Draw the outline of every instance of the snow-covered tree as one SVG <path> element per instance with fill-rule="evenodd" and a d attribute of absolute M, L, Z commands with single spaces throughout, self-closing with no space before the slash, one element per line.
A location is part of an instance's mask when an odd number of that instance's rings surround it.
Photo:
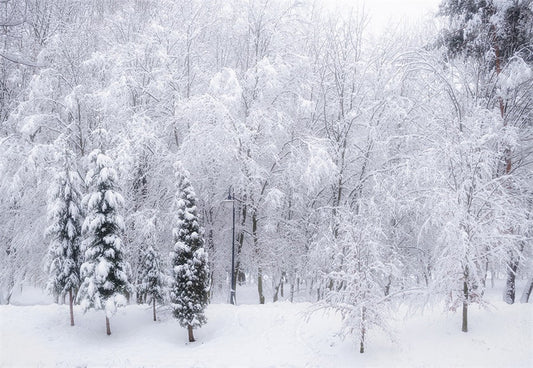
<path fill-rule="evenodd" d="M 156 322 L 156 302 L 163 302 L 165 294 L 165 276 L 162 271 L 160 255 L 153 245 L 149 244 L 145 249 L 143 249 L 141 258 L 139 279 L 140 283 L 137 287 L 137 292 L 145 302 L 152 303 L 153 311 L 153 318 Z"/>
<path fill-rule="evenodd" d="M 462 309 L 462 332 L 468 332 L 468 311 L 471 304 L 485 305 L 487 301 L 485 296 L 486 280 L 491 273 L 490 264 L 501 265 L 510 253 L 518 255 L 528 221 L 523 203 L 527 197 L 523 191 L 517 189 L 524 186 L 516 172 L 498 173 L 498 167 L 507 161 L 506 151 L 511 147 L 517 147 L 517 129 L 506 125 L 498 109 L 487 107 L 487 97 L 483 89 L 487 79 L 476 73 L 472 61 L 454 60 L 444 65 L 425 52 L 422 58 L 411 65 L 417 65 L 419 75 L 429 72 L 426 79 L 446 93 L 434 94 L 428 104 L 434 113 L 428 114 L 427 125 L 423 134 L 433 142 L 432 147 L 423 147 L 424 156 L 423 171 L 417 174 L 426 188 L 425 192 L 426 222 L 420 229 L 418 239 L 431 239 L 433 243 L 431 250 L 431 294 L 444 296 L 447 307 L 451 310 Z"/>
<path fill-rule="evenodd" d="M 530 138 L 530 124 L 523 122 L 531 119 L 526 117 L 531 113 L 531 96 L 529 92 L 522 92 L 523 86 L 530 86 L 532 79 L 531 64 L 533 58 L 531 50 L 533 46 L 533 11 L 530 0 L 512 0 L 506 1 L 482 0 L 459 1 L 455 0 L 443 0 L 440 7 L 442 15 L 448 17 L 449 23 L 448 28 L 444 30 L 443 40 L 450 57 L 468 58 L 478 64 L 476 70 L 471 70 L 469 74 L 478 76 L 477 84 L 473 98 L 485 98 L 487 105 L 498 111 L 506 131 L 521 128 L 519 139 L 526 143 Z M 522 150 L 515 141 L 504 141 L 501 153 L 501 162 L 493 167 L 494 176 L 506 177 L 520 172 L 524 164 L 518 151 Z M 510 251 L 507 257 L 507 283 L 503 298 L 507 303 L 512 304 L 515 300 L 515 278 L 523 251 L 519 245 L 514 251 Z M 507 232 L 520 233 L 520 229 L 508 228 Z M 496 76 L 499 89 L 494 88 L 493 76 Z M 530 87 L 525 88 L 530 91 Z"/>
<path fill-rule="evenodd" d="M 69 298 L 71 326 L 74 326 L 73 303 L 73 297 L 80 284 L 79 270 L 81 263 L 80 247 L 82 218 L 80 183 L 79 175 L 72 165 L 70 154 L 66 151 L 64 166 L 57 174 L 56 181 L 52 187 L 48 213 L 50 225 L 46 230 L 46 235 L 50 238 L 49 251 L 49 271 L 48 290 L 58 297 L 64 297 L 68 292 Z"/>
<path fill-rule="evenodd" d="M 83 226 L 83 232 L 86 237 L 83 243 L 84 251 L 84 261 L 80 270 L 82 280 L 78 298 L 84 310 L 92 308 L 98 310 L 104 309 L 106 313 L 106 323 L 107 335 L 111 334 L 109 322 L 109 317 L 116 312 L 117 307 L 127 304 L 125 296 L 129 291 L 130 287 L 128 279 L 128 265 L 124 260 L 123 244 L 121 234 L 124 228 L 123 218 L 118 211 L 123 202 L 122 196 L 117 190 L 117 175 L 111 159 L 97 148 L 89 156 L 90 165 L 86 180 L 92 191 L 82 198 L 86 209 L 86 216 Z"/>
<path fill-rule="evenodd" d="M 471 56 L 492 62 L 492 67 L 501 68 L 500 62 L 505 61 L 516 55 L 524 56 L 531 61 L 531 51 L 527 49 L 531 44 L 533 12 L 529 0 L 511 0 L 507 1 L 487 0 L 443 0 L 440 6 L 440 13 L 448 17 L 449 24 L 443 35 L 443 40 L 451 56 L 463 55 Z"/>
<path fill-rule="evenodd" d="M 335 260 L 334 270 L 324 275 L 326 280 L 329 285 L 323 299 L 317 304 L 317 308 L 331 309 L 340 313 L 343 319 L 342 336 L 355 335 L 359 344 L 359 353 L 365 353 L 365 340 L 369 330 L 374 326 L 388 331 L 387 320 L 390 305 L 388 296 L 384 294 L 382 282 L 383 275 L 387 273 L 391 266 L 382 260 L 385 247 L 380 227 L 373 222 L 372 217 L 358 216 L 345 210 L 339 210 L 338 234 L 325 248 L 327 253 Z"/>
<path fill-rule="evenodd" d="M 178 319 L 181 326 L 188 329 L 188 335 L 190 343 L 194 341 L 193 329 L 201 326 L 207 322 L 204 311 L 208 303 L 208 279 L 207 254 L 204 249 L 203 230 L 200 225 L 197 211 L 197 197 L 189 180 L 187 171 L 185 171 L 179 162 L 176 166 L 176 175 L 177 187 L 176 210 L 177 216 L 176 225 L 173 231 L 175 244 L 171 256 L 171 273 L 170 300 L 174 317 Z"/>

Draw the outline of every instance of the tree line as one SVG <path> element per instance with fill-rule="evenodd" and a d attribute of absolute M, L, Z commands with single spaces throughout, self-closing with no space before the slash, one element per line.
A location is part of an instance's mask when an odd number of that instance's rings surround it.
<path fill-rule="evenodd" d="M 165 270 L 176 269 L 177 256 L 175 222 L 194 228 L 176 208 L 176 161 L 181 161 L 198 194 L 196 208 L 204 234 L 210 297 L 243 284 L 254 284 L 260 304 L 265 302 L 267 287 L 275 301 L 285 293 L 290 301 L 298 297 L 316 301 L 315 308 L 335 308 L 345 316 L 345 333 L 356 333 L 362 353 L 366 334 L 373 325 L 387 329 L 387 314 L 397 303 L 434 298 L 463 313 L 462 330 L 468 331 L 468 307 L 474 303 L 485 304 L 485 290 L 497 277 L 506 277 L 505 301 L 514 303 L 517 277 L 529 279 L 522 300 L 527 301 L 533 285 L 531 261 L 532 158 L 532 1 L 443 0 L 437 23 L 410 30 L 392 26 L 380 37 L 366 32 L 368 16 L 359 8 L 334 11 L 318 2 L 265 0 L 197 1 L 100 0 L 88 3 L 72 0 L 2 2 L 1 102 L 0 109 L 0 229 L 2 302 L 8 302 L 13 289 L 22 283 L 46 284 L 47 274 L 41 270 L 49 248 L 42 234 L 47 226 L 47 187 L 59 171 L 69 185 L 81 177 L 79 193 L 90 193 L 91 151 L 99 149 L 112 159 L 117 170 L 114 180 L 123 196 L 123 228 L 118 224 L 123 260 L 130 266 L 128 279 L 136 288 L 135 299 L 145 302 L 146 263 L 157 264 L 157 253 L 176 255 L 160 259 Z M 231 270 L 231 215 L 223 203 L 231 186 L 236 198 L 235 268 Z M 64 171 L 65 149 L 71 153 L 68 160 L 78 175 Z M 171 288 L 176 295 L 188 295 L 186 291 Z M 175 279 L 188 272 L 178 267 Z"/>

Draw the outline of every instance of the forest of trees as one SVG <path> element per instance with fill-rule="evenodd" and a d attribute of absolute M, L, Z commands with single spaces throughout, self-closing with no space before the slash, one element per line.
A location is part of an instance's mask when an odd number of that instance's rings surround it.
<path fill-rule="evenodd" d="M 154 303 L 208 289 L 210 295 L 229 295 L 231 275 L 231 209 L 223 203 L 231 187 L 236 199 L 235 268 L 237 295 L 241 284 L 256 286 L 258 303 L 302 295 L 320 308 L 335 308 L 346 318 L 345 332 L 357 335 L 362 353 L 366 331 L 374 326 L 386 328 L 387 311 L 397 301 L 438 299 L 463 312 L 463 332 L 468 330 L 468 306 L 485 303 L 484 292 L 496 279 L 506 279 L 505 301 L 527 300 L 533 284 L 532 250 L 533 220 L 533 7 L 532 0 L 443 0 L 436 22 L 415 28 L 391 27 L 378 36 L 367 33 L 368 16 L 356 8 L 337 13 L 312 0 L 120 0 L 8 0 L 0 2 L 0 303 L 9 303 L 13 291 L 22 285 L 46 286 L 58 296 L 70 295 L 70 301 L 99 307 L 122 294 L 134 302 L 150 302 Z M 94 272 L 108 255 L 116 257 L 112 294 Z M 180 283 L 191 264 L 208 263 L 197 269 L 196 290 L 184 290 Z M 203 318 L 191 320 L 184 310 L 174 308 L 174 314 L 189 331 L 205 322 Z M 103 236 L 94 219 L 104 215 L 117 221 Z M 66 257 L 73 277 L 61 277 L 59 257 Z M 529 279 L 527 290 L 516 289 L 516 279 Z M 183 224 L 198 237 L 179 235 Z M 184 267 L 181 258 L 194 256 L 195 261 Z M 267 299 L 265 288 L 272 290 L 273 299 Z M 164 290 L 169 278 L 171 295 Z"/>

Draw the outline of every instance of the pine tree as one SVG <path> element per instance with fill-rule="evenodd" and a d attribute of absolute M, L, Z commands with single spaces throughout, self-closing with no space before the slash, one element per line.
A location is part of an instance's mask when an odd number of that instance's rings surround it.
<path fill-rule="evenodd" d="M 126 300 L 124 296 L 130 288 L 127 275 L 128 265 L 124 260 L 121 233 L 124 227 L 123 219 L 117 211 L 123 202 L 123 198 L 117 191 L 116 185 L 117 175 L 111 159 L 99 150 L 95 150 L 89 155 L 90 165 L 86 181 L 92 187 L 93 191 L 84 197 L 83 202 L 86 207 L 87 215 L 83 224 L 83 232 L 86 237 L 84 241 L 85 259 L 80 271 L 83 281 L 79 294 L 79 299 L 84 310 L 92 308 L 97 310 L 105 309 L 107 335 L 111 334 L 109 322 L 109 317 L 115 312 L 117 307 L 125 304 Z"/>
<path fill-rule="evenodd" d="M 153 318 L 156 322 L 156 302 L 162 302 L 164 299 L 164 293 L 165 279 L 161 269 L 161 263 L 159 254 L 153 246 L 149 245 L 146 249 L 143 250 L 140 267 L 141 268 L 139 277 L 140 283 L 137 287 L 137 291 L 147 303 L 152 303 L 153 311 Z"/>
<path fill-rule="evenodd" d="M 528 61 L 532 61 L 533 57 L 530 50 L 532 43 L 533 30 L 531 26 L 533 15 L 530 5 L 530 0 L 497 1 L 491 0 L 443 0 L 440 6 L 440 14 L 449 17 L 449 27 L 444 31 L 443 40 L 450 56 L 455 57 L 459 55 L 477 58 L 490 63 L 492 67 L 500 68 L 500 62 L 506 62 L 515 55 L 521 57 Z"/>
<path fill-rule="evenodd" d="M 178 188 L 176 204 L 177 212 L 176 226 L 173 231 L 175 244 L 171 255 L 172 279 L 170 289 L 170 299 L 174 317 L 178 319 L 181 326 L 188 329 L 189 342 L 194 342 L 193 329 L 201 326 L 207 322 L 204 312 L 208 302 L 208 278 L 207 255 L 204 249 L 203 231 L 199 223 L 196 204 L 197 200 L 195 193 L 188 178 L 188 174 L 178 162 L 176 173 L 177 184 Z"/>
<path fill-rule="evenodd" d="M 64 168 L 57 175 L 55 184 L 52 188 L 51 199 L 48 209 L 49 226 L 46 230 L 46 235 L 50 237 L 48 256 L 49 264 L 49 278 L 47 286 L 48 290 L 58 297 L 63 297 L 68 293 L 69 297 L 70 315 L 71 326 L 74 326 L 73 303 L 73 297 L 80 284 L 79 268 L 81 263 L 80 250 L 81 227 L 82 219 L 80 184 L 80 177 L 72 167 L 70 154 L 67 150 L 65 154 Z"/>

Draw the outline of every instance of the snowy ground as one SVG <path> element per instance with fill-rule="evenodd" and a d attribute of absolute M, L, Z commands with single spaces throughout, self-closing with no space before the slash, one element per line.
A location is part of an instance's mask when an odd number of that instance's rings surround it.
<path fill-rule="evenodd" d="M 381 333 L 375 332 L 370 335 L 365 355 L 357 353 L 355 341 L 349 339 L 341 340 L 336 334 L 341 321 L 334 315 L 314 314 L 307 322 L 305 317 L 310 304 L 282 302 L 263 305 L 242 305 L 235 307 L 225 304 L 212 304 L 207 308 L 208 324 L 196 332 L 197 342 L 188 344 L 186 334 L 164 309 L 160 311 L 160 322 L 151 321 L 151 310 L 146 306 L 131 305 L 119 311 L 111 321 L 112 336 L 105 336 L 104 312 L 90 312 L 84 315 L 75 308 L 76 327 L 69 327 L 68 306 L 55 304 L 25 305 L 45 302 L 50 299 L 35 293 L 30 296 L 18 295 L 13 302 L 20 305 L 0 306 L 0 367 L 7 367 L 252 367 L 529 367 L 533 367 L 533 304 L 517 304 L 510 306 L 498 301 L 500 292 L 493 292 L 494 306 L 487 311 L 473 307 L 470 316 L 470 333 L 460 333 L 460 315 L 456 313 L 443 313 L 441 308 L 426 309 L 422 316 L 419 312 L 407 317 L 400 311 L 392 324 L 396 332 L 393 342 Z"/>

